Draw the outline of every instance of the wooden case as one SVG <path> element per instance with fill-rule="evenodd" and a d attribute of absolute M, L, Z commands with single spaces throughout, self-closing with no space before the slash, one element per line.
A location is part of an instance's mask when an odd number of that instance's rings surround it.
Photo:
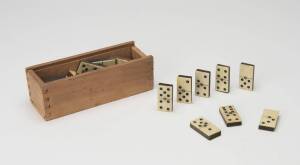
<path fill-rule="evenodd" d="M 26 74 L 30 99 L 32 103 L 40 114 L 46 121 L 73 113 L 113 101 L 133 95 L 153 89 L 153 56 L 149 55 L 146 55 L 136 47 L 133 41 L 117 45 L 69 57 L 33 66 L 26 68 Z M 111 59 L 112 58 L 122 58 L 129 59 L 128 62 L 111 66 L 77 75 L 72 77 L 65 77 L 70 69 L 75 70 L 81 61 L 90 61 Z"/>

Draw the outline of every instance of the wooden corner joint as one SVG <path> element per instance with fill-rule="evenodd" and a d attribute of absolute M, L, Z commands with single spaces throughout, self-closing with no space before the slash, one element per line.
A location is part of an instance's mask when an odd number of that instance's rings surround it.
<path fill-rule="evenodd" d="M 47 89 L 43 89 L 43 94 L 47 94 L 49 90 L 46 88 Z"/>
<path fill-rule="evenodd" d="M 47 121 L 51 120 L 51 117 L 52 115 L 50 111 L 49 111 L 44 114 L 46 115 L 42 117 Z"/>
<path fill-rule="evenodd" d="M 44 100 L 45 102 L 49 102 L 50 101 L 50 97 L 46 96 Z"/>

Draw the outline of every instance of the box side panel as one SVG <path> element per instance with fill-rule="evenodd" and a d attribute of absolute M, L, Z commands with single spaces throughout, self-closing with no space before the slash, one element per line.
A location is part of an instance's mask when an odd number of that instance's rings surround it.
<path fill-rule="evenodd" d="M 44 98 L 43 93 L 43 89 L 42 85 L 37 78 L 37 75 L 32 71 L 34 70 L 26 70 L 26 74 L 27 80 L 28 88 L 30 99 L 32 103 L 37 110 L 40 115 L 44 118 L 47 116 L 45 110 Z"/>
<path fill-rule="evenodd" d="M 47 96 L 49 99 L 49 111 L 51 111 L 51 116 L 49 116 L 47 120 L 66 115 L 109 102 L 130 96 L 153 89 L 153 56 L 147 56 L 128 63 L 115 66 L 102 70 L 97 70 L 73 78 L 59 81 L 49 82 L 47 85 L 48 92 Z"/>

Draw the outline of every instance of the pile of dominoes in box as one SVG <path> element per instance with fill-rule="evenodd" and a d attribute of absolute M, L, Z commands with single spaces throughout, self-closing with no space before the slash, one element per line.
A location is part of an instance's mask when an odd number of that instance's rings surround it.
<path fill-rule="evenodd" d="M 210 140 L 221 135 L 221 130 L 213 124 L 204 118 L 200 117 L 190 122 L 190 127 L 205 137 Z M 173 85 L 171 84 L 159 83 L 158 96 L 158 111 L 173 112 Z M 192 103 L 192 76 L 180 75 L 177 78 L 177 103 Z M 195 95 L 202 97 L 210 97 L 210 79 L 211 75 L 210 71 L 199 69 L 195 70 Z M 229 93 L 230 91 L 230 67 L 225 65 L 218 64 L 216 68 L 216 80 L 215 87 L 216 91 L 220 92 Z M 251 64 L 245 63 L 240 63 L 239 87 L 242 89 L 252 91 L 254 90 L 254 70 L 255 66 Z M 218 109 L 227 127 L 238 126 L 242 124 L 241 118 L 239 114 L 233 105 L 229 105 L 227 106 L 223 106 Z M 258 128 L 264 130 L 274 131 L 276 127 L 279 116 L 279 112 L 277 111 L 265 109 L 263 113 Z"/>
<path fill-rule="evenodd" d="M 54 119 L 90 108 L 141 93 L 153 89 L 153 56 L 145 54 L 137 47 L 133 41 L 119 44 L 87 52 L 82 53 L 64 58 L 28 67 L 25 69 L 30 101 L 36 108 L 39 113 L 46 121 Z"/>
<path fill-rule="evenodd" d="M 78 66 L 76 71 L 72 70 L 69 70 L 68 75 L 67 73 L 66 77 L 70 77 L 75 76 L 82 73 L 88 72 L 94 70 L 100 69 L 102 68 L 111 66 L 119 64 L 128 62 L 128 60 L 119 58 L 112 58 L 114 59 L 103 60 L 88 62 L 82 61 Z"/>

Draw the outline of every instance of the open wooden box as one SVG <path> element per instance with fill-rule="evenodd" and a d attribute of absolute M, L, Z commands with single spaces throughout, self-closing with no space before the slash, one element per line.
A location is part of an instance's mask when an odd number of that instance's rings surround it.
<path fill-rule="evenodd" d="M 32 103 L 36 108 L 42 117 L 46 120 L 50 120 L 89 108 L 123 98 L 143 92 L 153 89 L 153 57 L 150 55 L 146 55 L 136 47 L 133 41 L 85 53 L 33 66 L 26 68 L 26 73 L 30 99 Z M 65 77 L 69 70 L 70 69 L 76 70 L 76 68 L 81 61 L 105 60 L 118 57 L 129 59 L 128 62 L 88 72 L 71 77 Z"/>

